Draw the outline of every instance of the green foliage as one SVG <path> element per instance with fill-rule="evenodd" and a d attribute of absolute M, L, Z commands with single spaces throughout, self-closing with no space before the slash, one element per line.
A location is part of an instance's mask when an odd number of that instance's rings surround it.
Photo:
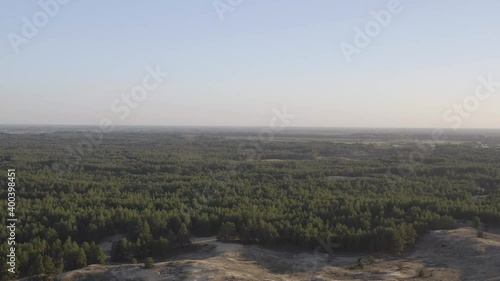
<path fill-rule="evenodd" d="M 183 247 L 187 244 L 189 244 L 190 238 L 190 234 L 188 229 L 185 223 L 182 223 L 179 228 L 179 230 L 177 236 L 177 242 Z"/>
<path fill-rule="evenodd" d="M 401 253 L 416 243 L 418 237 L 430 230 L 455 228 L 457 220 L 473 220 L 475 225 L 500 225 L 500 168 L 497 163 L 500 158 L 500 149 L 477 149 L 468 145 L 438 144 L 423 160 L 412 163 L 412 175 L 402 175 L 400 167 L 414 152 L 423 149 L 417 146 L 396 147 L 386 144 L 355 143 L 350 139 L 344 143 L 325 134 L 312 136 L 299 133 L 292 138 L 282 135 L 273 142 L 259 141 L 259 156 L 252 159 L 243 153 L 241 148 L 252 147 L 251 133 L 246 131 L 216 132 L 194 130 L 186 133 L 174 131 L 133 133 L 121 132 L 107 134 L 104 142 L 91 153 L 82 147 L 83 153 L 69 154 L 67 148 L 75 150 L 83 135 L 72 132 L 58 132 L 51 134 L 0 134 L 0 169 L 16 167 L 24 171 L 18 179 L 17 202 L 23 208 L 18 211 L 17 243 L 18 275 L 9 278 L 25 277 L 35 272 L 50 276 L 90 264 L 105 262 L 104 252 L 98 244 L 120 233 L 124 238 L 112 244 L 111 261 L 120 262 L 168 255 L 174 248 L 189 246 L 191 233 L 198 236 L 218 235 L 221 240 L 239 239 L 245 243 L 257 243 L 265 245 L 290 244 L 312 249 L 318 246 L 318 238 L 340 244 L 339 250 L 353 252 L 365 251 Z M 0 252 L 7 253 L 8 245 L 2 241 Z M 0 266 L 0 277 L 6 279 L 5 266 Z M 0 208 L 0 218 L 6 219 L 6 208 Z M 0 198 L 6 198 L 6 189 L 0 189 Z M 0 186 L 6 186 L 5 178 L 0 176 Z M 485 198 L 473 198 L 478 194 L 490 194 Z M 264 161 L 267 159 L 281 159 L 287 161 Z M 332 180 L 327 176 L 344 176 Z M 0 257 L 1 264 L 5 265 L 5 257 Z"/>
<path fill-rule="evenodd" d="M 43 263 L 44 273 L 48 275 L 58 274 L 59 272 L 59 271 L 56 267 L 52 259 L 52 257 L 48 256 L 44 256 L 43 259 Z"/>
<path fill-rule="evenodd" d="M 230 222 L 225 222 L 223 223 L 222 223 L 217 239 L 223 241 L 227 242 L 234 238 L 234 237 L 236 234 L 236 227 L 234 223 Z"/>
<path fill-rule="evenodd" d="M 477 230 L 476 234 L 477 238 L 483 238 L 484 236 L 484 231 L 482 226 L 480 226 Z"/>
<path fill-rule="evenodd" d="M 484 236 L 484 227 L 479 217 L 475 216 L 473 219 L 473 224 L 475 229 L 476 227 L 476 234 L 477 238 L 483 238 Z"/>
<path fill-rule="evenodd" d="M 208 236 L 212 233 L 211 229 L 211 225 L 210 220 L 207 214 L 205 213 L 200 216 L 201 217 L 196 218 L 196 222 L 193 227 L 194 229 L 194 233 L 199 236 Z"/>
<path fill-rule="evenodd" d="M 365 267 L 365 262 L 361 259 L 363 258 L 358 258 L 358 262 L 357 264 L 359 269 L 364 269 Z"/>
<path fill-rule="evenodd" d="M 36 259 L 33 266 L 32 275 L 36 276 L 40 276 L 45 273 L 45 270 L 43 262 L 43 258 L 40 254 Z"/>
<path fill-rule="evenodd" d="M 474 216 L 473 221 L 472 219 L 473 223 L 473 227 L 477 229 L 479 229 L 480 228 L 482 224 L 480 218 L 478 216 Z"/>
<path fill-rule="evenodd" d="M 105 255 L 104 251 L 101 246 L 98 245 L 97 246 L 93 240 L 90 244 L 86 242 L 83 243 L 82 248 L 84 249 L 88 264 L 104 264 L 105 262 Z"/>
<path fill-rule="evenodd" d="M 368 259 L 368 263 L 371 265 L 375 264 L 376 261 L 374 257 L 372 256 L 371 255 Z"/>
<path fill-rule="evenodd" d="M 149 257 L 145 259 L 144 266 L 145 269 L 150 269 L 154 267 L 154 262 L 153 258 Z"/>
<path fill-rule="evenodd" d="M 112 244 L 111 253 L 111 259 L 114 261 L 128 261 L 130 258 L 133 249 L 133 245 L 125 238 L 121 238 L 118 242 L 114 241 Z"/>

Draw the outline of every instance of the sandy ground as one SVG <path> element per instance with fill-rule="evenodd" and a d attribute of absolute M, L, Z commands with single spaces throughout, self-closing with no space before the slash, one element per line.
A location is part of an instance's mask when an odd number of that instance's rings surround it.
<path fill-rule="evenodd" d="M 245 245 L 217 242 L 213 237 L 194 239 L 194 249 L 162 262 L 157 262 L 154 269 L 143 269 L 141 265 L 126 264 L 101 266 L 93 265 L 80 270 L 65 273 L 59 276 L 57 280 L 68 281 L 99 281 L 128 280 L 132 281 L 205 280 L 333 280 L 440 280 L 500 281 L 500 234 L 485 233 L 484 238 L 476 238 L 475 229 L 465 227 L 454 230 L 431 232 L 422 238 L 414 249 L 399 257 L 387 256 L 376 256 L 374 263 L 369 264 L 367 255 L 350 255 L 336 254 L 330 258 L 325 254 L 315 254 L 313 250 L 305 252 L 292 247 L 276 249 L 268 249 L 255 245 Z M 360 257 L 364 259 L 366 264 L 364 269 L 350 269 Z M 422 268 L 425 274 L 423 278 L 417 277 L 418 273 Z"/>

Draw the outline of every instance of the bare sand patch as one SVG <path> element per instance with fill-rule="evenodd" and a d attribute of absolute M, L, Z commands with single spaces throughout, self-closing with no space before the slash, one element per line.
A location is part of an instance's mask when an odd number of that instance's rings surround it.
<path fill-rule="evenodd" d="M 147 270 L 140 265 L 129 264 L 104 266 L 89 266 L 83 269 L 62 274 L 58 280 L 64 281 L 111 280 L 145 281 L 176 280 L 289 280 L 293 281 L 306 280 L 424 280 L 440 281 L 444 280 L 455 281 L 500 280 L 500 235 L 486 232 L 484 238 L 477 238 L 475 229 L 465 227 L 459 229 L 443 231 L 434 231 L 424 236 L 418 243 L 414 249 L 401 256 L 390 256 L 382 255 L 376 256 L 372 264 L 367 262 L 369 254 L 336 254 L 330 258 L 324 254 L 314 254 L 313 250 L 299 252 L 295 249 L 270 249 L 255 245 L 245 245 L 218 242 L 211 238 L 201 238 L 193 242 L 199 249 L 181 254 L 173 258 L 155 264 L 155 268 Z M 354 268 L 358 258 L 364 258 L 366 265 L 364 269 Z M 425 274 L 424 278 L 416 277 L 421 269 Z"/>

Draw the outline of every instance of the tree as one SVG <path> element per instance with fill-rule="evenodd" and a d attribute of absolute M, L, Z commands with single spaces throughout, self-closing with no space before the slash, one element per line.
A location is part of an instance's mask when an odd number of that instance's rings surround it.
<path fill-rule="evenodd" d="M 43 259 L 43 265 L 45 273 L 49 275 L 54 275 L 58 273 L 53 262 L 52 258 L 49 256 L 44 256 Z"/>
<path fill-rule="evenodd" d="M 154 266 L 154 262 L 153 258 L 149 257 L 147 259 L 146 257 L 144 264 L 144 268 L 149 269 L 153 268 Z"/>
<path fill-rule="evenodd" d="M 416 241 L 417 235 L 416 231 L 411 224 L 406 224 L 406 223 L 402 225 L 402 234 L 404 238 L 405 242 L 405 246 L 408 245 L 413 245 Z"/>
<path fill-rule="evenodd" d="M 211 225 L 210 220 L 207 214 L 203 214 L 196 222 L 194 225 L 194 230 L 196 234 L 196 235 L 203 236 L 209 236 L 211 233 Z"/>
<path fill-rule="evenodd" d="M 142 226 L 137 237 L 137 239 L 139 239 L 146 243 L 150 242 L 152 240 L 152 236 L 149 224 L 146 220 L 142 225 Z"/>
<path fill-rule="evenodd" d="M 170 242 L 166 239 L 162 237 L 161 237 L 158 239 L 153 241 L 151 244 L 152 247 L 151 252 L 154 256 L 163 256 L 167 253 L 170 248 Z"/>
<path fill-rule="evenodd" d="M 240 161 L 229 151 L 238 151 L 241 141 L 220 133 L 195 136 L 179 132 L 173 133 L 138 134 L 117 132 L 110 135 L 110 141 L 100 153 L 88 154 L 84 161 L 75 161 L 72 169 L 62 171 L 65 181 L 59 181 L 51 167 L 63 167 L 64 151 L 55 148 L 79 142 L 70 134 L 45 134 L 43 142 L 37 142 L 33 136 L 0 134 L 0 162 L 13 161 L 17 154 L 27 179 L 18 193 L 26 202 L 24 211 L 18 214 L 17 230 L 16 273 L 7 277 L 7 255 L 0 256 L 0 280 L 28 277 L 34 269 L 38 256 L 42 255 L 45 274 L 49 274 L 52 260 L 55 272 L 74 269 L 88 264 L 105 262 L 103 250 L 95 244 L 98 239 L 113 234 L 130 234 L 127 239 L 113 242 L 112 255 L 113 261 L 128 262 L 133 257 L 143 262 L 146 257 L 159 257 L 175 248 L 188 245 L 190 232 L 198 235 L 219 234 L 219 239 L 228 240 L 240 237 L 242 243 L 255 241 L 268 245 L 276 242 L 310 248 L 318 246 L 317 238 L 333 237 L 332 242 L 341 243 L 343 251 L 403 251 L 429 230 L 454 228 L 457 220 L 472 220 L 480 236 L 487 234 L 480 226 L 500 223 L 500 197 L 494 195 L 500 183 L 499 149 L 471 149 L 461 145 L 438 144 L 432 154 L 415 167 L 411 178 L 401 176 L 398 162 L 409 157 L 415 148 L 367 145 L 360 143 L 346 144 L 312 140 L 307 142 L 283 141 L 261 143 L 264 158 L 289 159 L 281 162 Z M 326 159 L 350 155 L 360 161 L 300 161 L 314 154 Z M 330 181 L 328 175 L 370 176 L 370 180 L 361 178 Z M 484 199 L 471 200 L 470 195 L 478 193 L 491 195 Z M 0 243 L 0 253 L 9 253 L 8 243 Z M 6 229 L 0 229 L 0 237 L 8 236 Z M 488 137 L 491 142 L 500 142 L 500 137 Z M 206 171 L 212 171 L 213 181 L 206 176 Z M 86 264 L 83 260 L 81 248 L 85 252 Z M 235 171 L 225 175 L 220 174 L 230 170 Z M 251 146 L 251 142 L 245 142 L 245 147 Z M 235 164 L 229 170 L 227 164 Z"/>
<path fill-rule="evenodd" d="M 484 229 L 482 225 L 479 225 L 478 230 L 477 228 L 476 236 L 479 238 L 483 238 L 484 236 Z"/>
<path fill-rule="evenodd" d="M 225 241 L 225 242 L 229 241 L 235 236 L 236 232 L 236 227 L 234 223 L 230 222 L 224 222 L 221 226 L 219 233 L 217 237 L 218 240 Z"/>
<path fill-rule="evenodd" d="M 473 227 L 477 229 L 479 229 L 479 228 L 481 225 L 482 224 L 480 218 L 477 216 L 475 216 L 472 221 L 473 221 Z"/>
<path fill-rule="evenodd" d="M 7 265 L 7 261 L 4 257 L 0 257 L 0 281 L 6 281 L 10 280 L 9 271 L 8 273 Z"/>
<path fill-rule="evenodd" d="M 190 234 L 185 223 L 182 223 L 179 228 L 179 231 L 177 235 L 177 240 L 181 247 L 185 247 L 183 246 L 190 243 Z"/>
<path fill-rule="evenodd" d="M 169 242 L 174 243 L 177 239 L 176 235 L 174 233 L 170 228 L 167 232 L 166 238 Z"/>
<path fill-rule="evenodd" d="M 59 259 L 58 258 L 54 264 L 54 275 L 55 275 L 59 274 L 63 272 L 65 263 L 64 264 L 64 260 L 61 256 Z"/>
<path fill-rule="evenodd" d="M 404 239 L 404 233 L 399 229 L 389 229 L 389 248 L 392 253 L 399 254 L 403 251 L 406 244 L 405 240 Z"/>
<path fill-rule="evenodd" d="M 111 259 L 114 261 L 125 261 L 129 260 L 130 256 L 130 254 L 131 246 L 126 238 L 121 238 L 118 242 L 114 241 L 112 244 L 111 255 Z"/>
<path fill-rule="evenodd" d="M 258 235 L 258 239 L 260 243 L 265 245 L 269 245 L 273 244 L 278 237 L 278 233 L 277 231 L 271 223 L 267 223 L 262 220 L 259 223 Z"/>
<path fill-rule="evenodd" d="M 93 253 L 94 255 L 92 256 L 96 259 L 94 261 L 98 263 L 99 264 L 105 264 L 105 261 L 106 257 L 103 249 L 101 246 L 97 245 L 94 249 Z"/>
<path fill-rule="evenodd" d="M 80 248 L 78 251 L 77 257 L 76 260 L 76 267 L 78 268 L 83 267 L 87 265 L 87 260 L 85 252 L 83 248 Z"/>
<path fill-rule="evenodd" d="M 85 252 L 87 259 L 87 264 L 104 264 L 105 262 L 105 255 L 104 251 L 100 245 L 96 245 L 95 242 L 92 241 L 90 244 L 86 245 L 85 244 L 81 247 L 85 250 Z"/>
<path fill-rule="evenodd" d="M 479 238 L 483 238 L 484 234 L 484 227 L 479 217 L 477 216 L 476 215 L 473 219 L 473 224 L 475 229 L 476 227 L 476 236 Z"/>
<path fill-rule="evenodd" d="M 40 255 L 39 254 L 35 261 L 32 268 L 32 275 L 36 276 L 40 276 L 45 273 L 45 271 L 43 263 L 43 257 Z"/>
<path fill-rule="evenodd" d="M 64 268 L 69 269 L 74 269 L 82 267 L 86 265 L 87 261 L 87 260 L 84 248 L 80 248 L 76 242 L 72 241 L 70 237 L 68 237 L 63 246 L 63 256 L 64 264 L 65 262 Z"/>

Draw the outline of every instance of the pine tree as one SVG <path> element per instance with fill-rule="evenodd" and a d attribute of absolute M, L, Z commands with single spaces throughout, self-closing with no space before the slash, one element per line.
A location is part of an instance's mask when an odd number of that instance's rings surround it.
<path fill-rule="evenodd" d="M 195 233 L 200 236 L 209 236 L 211 233 L 211 227 L 210 220 L 207 214 L 203 214 L 198 220 L 194 226 L 195 230 Z"/>
<path fill-rule="evenodd" d="M 145 259 L 144 268 L 149 269 L 150 269 L 154 267 L 154 262 L 153 258 L 149 257 Z"/>
<path fill-rule="evenodd" d="M 477 229 L 479 229 L 480 225 L 481 225 L 481 221 L 479 217 L 477 216 L 475 216 L 472 221 L 473 221 L 473 227 Z"/>
<path fill-rule="evenodd" d="M 85 253 L 87 258 L 87 264 L 104 264 L 105 262 L 105 254 L 101 246 L 100 245 L 96 245 L 93 241 L 87 246 L 85 246 L 85 242 L 82 246 L 83 249 L 85 249 Z"/>
<path fill-rule="evenodd" d="M 177 240 L 179 244 L 183 247 L 190 242 L 190 234 L 185 223 L 182 223 L 179 228 L 179 231 L 177 235 Z"/>
<path fill-rule="evenodd" d="M 220 231 L 217 237 L 218 240 L 221 240 L 226 242 L 229 241 L 235 236 L 236 232 L 236 228 L 234 223 L 230 222 L 226 222 L 222 224 L 221 227 Z"/>
<path fill-rule="evenodd" d="M 246 243 L 251 241 L 252 239 L 251 235 L 250 230 L 244 223 L 241 227 L 240 234 L 240 238 L 241 242 Z"/>
<path fill-rule="evenodd" d="M 35 261 L 32 268 L 32 275 L 36 276 L 40 276 L 45 273 L 45 271 L 43 263 L 43 257 L 40 255 L 39 254 Z"/>
<path fill-rule="evenodd" d="M 155 240 L 152 242 L 151 253 L 155 256 L 160 256 L 164 255 L 169 252 L 170 246 L 170 242 L 166 239 L 162 237 L 158 238 L 160 239 Z"/>
<path fill-rule="evenodd" d="M 167 232 L 166 239 L 171 243 L 175 242 L 177 238 L 173 231 L 170 228 Z"/>
<path fill-rule="evenodd" d="M 46 274 L 51 275 L 57 274 L 55 266 L 51 257 L 49 256 L 44 256 L 43 259 L 43 266 Z"/>
<path fill-rule="evenodd" d="M 105 261 L 106 257 L 104 251 L 102 247 L 98 245 L 96 245 L 93 250 L 93 255 L 95 259 L 95 262 L 99 264 L 105 264 Z"/>
<path fill-rule="evenodd" d="M 131 248 L 129 243 L 127 239 L 126 238 L 122 238 L 117 242 L 113 242 L 111 252 L 111 259 L 114 261 L 127 261 L 129 258 Z"/>
<path fill-rule="evenodd" d="M 78 251 L 77 257 L 76 260 L 76 264 L 77 268 L 83 267 L 87 265 L 87 260 L 85 252 L 83 248 L 80 248 Z"/>

